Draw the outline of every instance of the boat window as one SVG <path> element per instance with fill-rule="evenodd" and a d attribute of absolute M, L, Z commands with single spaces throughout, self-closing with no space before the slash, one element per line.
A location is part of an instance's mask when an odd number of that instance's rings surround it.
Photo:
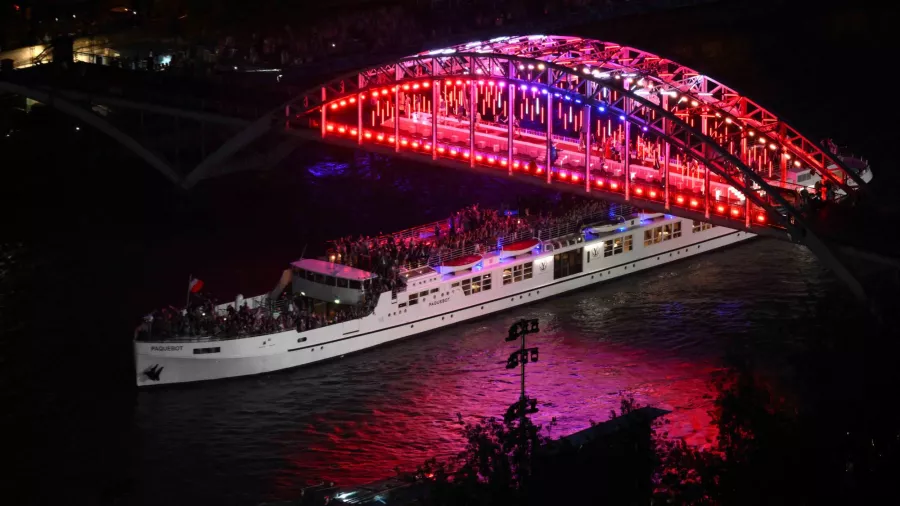
<path fill-rule="evenodd" d="M 336 286 L 336 278 L 332 276 L 326 276 L 325 279 L 325 284 L 328 286 Z"/>
<path fill-rule="evenodd" d="M 663 239 L 664 241 L 672 239 L 672 224 L 665 224 L 663 227 Z"/>
<path fill-rule="evenodd" d="M 349 283 L 349 288 L 358 290 L 362 288 L 361 283 L 360 281 L 356 280 L 350 280 Z"/>
<path fill-rule="evenodd" d="M 317 273 L 315 275 L 315 282 L 320 284 L 324 284 L 325 282 L 325 277 L 323 274 Z"/>
<path fill-rule="evenodd" d="M 682 229 L 682 225 L 681 221 L 680 221 L 673 223 L 673 238 L 677 238 L 681 237 Z"/>
<path fill-rule="evenodd" d="M 527 262 L 529 263 L 524 264 L 524 279 L 531 279 L 532 277 L 532 271 L 533 263 L 531 262 Z"/>
<path fill-rule="evenodd" d="M 623 251 L 623 246 L 624 242 L 622 237 L 613 240 L 613 254 L 621 254 Z"/>
<path fill-rule="evenodd" d="M 303 269 L 295 269 L 295 275 L 299 277 L 305 277 L 305 270 Z"/>
<path fill-rule="evenodd" d="M 699 232 L 707 230 L 714 227 L 712 224 L 698 221 L 697 220 L 693 220 L 692 232 Z"/>
<path fill-rule="evenodd" d="M 512 277 L 512 269 L 508 268 L 504 269 L 502 277 L 503 281 L 503 285 L 511 284 L 513 282 Z"/>
<path fill-rule="evenodd" d="M 343 278 L 337 278 L 337 286 L 343 288 L 348 288 L 349 286 L 348 280 Z"/>
<path fill-rule="evenodd" d="M 407 303 L 403 302 L 405 303 L 401 303 L 400 302 L 399 307 L 402 308 L 407 306 Z"/>
<path fill-rule="evenodd" d="M 612 240 L 608 240 L 603 242 L 604 248 L 604 257 L 609 257 L 613 255 L 613 242 Z"/>
<path fill-rule="evenodd" d="M 523 274 L 524 266 L 520 264 L 513 267 L 513 274 L 514 282 L 518 282 L 522 281 L 523 277 Z"/>
<path fill-rule="evenodd" d="M 440 290 L 438 288 L 434 288 L 430 290 L 430 293 L 436 293 Z"/>
<path fill-rule="evenodd" d="M 486 291 L 491 289 L 492 281 L 492 273 L 487 273 L 489 274 L 482 275 L 482 291 Z"/>
<path fill-rule="evenodd" d="M 460 286 L 460 282 L 456 282 L 451 285 L 451 288 L 458 288 Z"/>
<path fill-rule="evenodd" d="M 311 281 L 315 281 L 315 273 L 311 271 L 306 271 L 306 276 L 307 280 Z"/>
<path fill-rule="evenodd" d="M 644 245 L 645 247 L 649 246 L 653 244 L 654 230 L 652 229 L 646 229 L 644 232 Z"/>
<path fill-rule="evenodd" d="M 416 305 L 418 302 L 418 293 L 414 293 L 409 295 L 409 299 L 408 302 L 409 306 Z"/>
<path fill-rule="evenodd" d="M 632 241 L 633 235 L 627 235 L 629 236 L 624 236 L 624 250 L 625 252 L 632 251 L 633 246 Z"/>

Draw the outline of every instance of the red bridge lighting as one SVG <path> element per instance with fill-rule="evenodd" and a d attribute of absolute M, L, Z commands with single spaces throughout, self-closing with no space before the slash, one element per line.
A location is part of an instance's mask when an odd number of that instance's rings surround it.
<path fill-rule="evenodd" d="M 651 190 L 649 193 L 650 198 L 656 198 L 657 196 L 657 192 L 655 190 Z"/>
<path fill-rule="evenodd" d="M 337 109 L 338 105 L 339 104 L 334 103 L 331 105 L 331 109 Z"/>
<path fill-rule="evenodd" d="M 635 189 L 635 194 L 638 195 L 643 195 L 643 189 L 639 187 Z"/>
<path fill-rule="evenodd" d="M 573 174 L 572 177 L 572 181 L 575 182 L 579 181 L 580 178 L 578 174 Z"/>
<path fill-rule="evenodd" d="M 676 202 L 679 204 L 684 204 L 685 199 L 684 198 L 683 196 L 679 195 L 676 198 Z"/>
<path fill-rule="evenodd" d="M 596 185 L 599 187 L 603 187 L 604 185 L 604 181 L 602 179 L 598 179 L 597 181 L 596 179 Z"/>
<path fill-rule="evenodd" d="M 618 187 L 618 183 L 613 182 L 610 184 L 610 188 L 613 190 L 616 190 Z"/>
<path fill-rule="evenodd" d="M 344 133 L 346 132 L 346 128 L 344 127 L 339 127 L 338 129 L 339 133 Z"/>
<path fill-rule="evenodd" d="M 691 199 L 690 202 L 690 206 L 693 207 L 697 207 L 699 203 L 696 199 Z"/>
<path fill-rule="evenodd" d="M 732 208 L 731 211 L 732 216 L 736 217 L 740 215 L 740 210 L 737 208 Z"/>
<path fill-rule="evenodd" d="M 725 211 L 725 206 L 722 205 L 718 205 L 717 208 L 717 212 L 720 213 L 724 213 Z"/>
<path fill-rule="evenodd" d="M 764 223 L 766 220 L 766 216 L 763 214 L 759 214 L 756 218 L 757 222 L 762 223 Z"/>

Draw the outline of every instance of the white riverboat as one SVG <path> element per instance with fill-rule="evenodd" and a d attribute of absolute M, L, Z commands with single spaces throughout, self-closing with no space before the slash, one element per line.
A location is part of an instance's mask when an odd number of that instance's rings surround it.
<path fill-rule="evenodd" d="M 477 263 L 439 259 L 429 265 L 401 269 L 402 287 L 373 294 L 375 273 L 322 260 L 303 259 L 293 263 L 272 294 L 276 295 L 284 291 L 313 300 L 321 311 L 350 306 L 365 316 L 303 331 L 294 328 L 263 334 L 222 337 L 189 337 L 161 339 L 148 332 L 136 332 L 134 344 L 137 386 L 145 386 L 202 381 L 266 373 L 334 359 L 380 345 L 502 311 L 716 249 L 752 238 L 753 234 L 663 214 L 630 213 L 610 218 L 607 214 L 524 236 L 501 239 L 493 250 L 476 252 L 482 257 Z M 249 308 L 266 307 L 277 315 L 280 307 L 269 302 L 269 293 L 245 300 Z M 415 230 L 427 231 L 435 227 L 432 223 Z M 230 304 L 222 304 L 215 309 L 224 313 Z M 470 251 L 460 253 L 458 259 L 474 253 Z M 441 269 L 441 265 L 453 265 L 452 269 Z"/>

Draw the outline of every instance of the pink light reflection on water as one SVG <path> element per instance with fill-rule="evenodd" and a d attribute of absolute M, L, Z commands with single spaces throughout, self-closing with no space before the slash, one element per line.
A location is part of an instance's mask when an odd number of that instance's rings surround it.
<path fill-rule="evenodd" d="M 429 356 L 432 361 L 429 367 L 414 371 L 408 381 L 387 385 L 383 395 L 363 400 L 358 410 L 347 412 L 333 411 L 320 415 L 315 422 L 304 427 L 296 437 L 312 443 L 287 457 L 296 475 L 315 476 L 336 481 L 343 486 L 369 482 L 393 475 L 395 467 L 410 471 L 430 457 L 450 458 L 463 448 L 461 428 L 456 422 L 456 412 L 461 413 L 465 421 L 474 422 L 484 416 L 498 416 L 519 396 L 519 371 L 505 371 L 506 356 L 516 348 L 497 335 L 484 327 L 471 330 L 456 340 L 433 339 L 450 345 L 448 351 Z M 712 394 L 708 381 L 714 366 L 701 360 L 694 361 L 616 344 L 604 343 L 557 329 L 529 340 L 529 346 L 538 345 L 541 351 L 541 361 L 527 366 L 527 394 L 539 400 L 540 412 L 534 416 L 534 422 L 548 426 L 553 417 L 557 422 L 550 435 L 558 437 L 589 427 L 591 422 L 607 420 L 610 410 L 619 408 L 620 392 L 629 392 L 639 403 L 671 410 L 665 430 L 673 437 L 683 437 L 689 444 L 701 446 L 711 444 L 716 436 L 707 413 L 712 406 Z"/>

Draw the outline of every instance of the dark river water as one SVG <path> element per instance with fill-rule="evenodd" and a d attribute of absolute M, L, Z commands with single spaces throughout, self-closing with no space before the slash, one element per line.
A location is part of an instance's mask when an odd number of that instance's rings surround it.
<path fill-rule="evenodd" d="M 0 489 L 21 488 L 21 498 L 10 504 L 45 504 L 250 505 L 267 500 L 292 498 L 307 481 L 328 477 L 345 486 L 391 476 L 395 467 L 408 471 L 431 456 L 451 456 L 462 445 L 456 413 L 468 420 L 501 414 L 518 394 L 518 379 L 503 367 L 511 347 L 503 339 L 512 320 L 538 317 L 543 331 L 531 340 L 541 349 L 541 361 L 528 367 L 528 393 L 539 400 L 538 423 L 557 418 L 552 434 L 559 436 L 605 420 L 623 392 L 643 403 L 671 410 L 667 431 L 696 445 L 708 445 L 716 437 L 708 412 L 713 402 L 709 376 L 736 357 L 752 361 L 782 397 L 793 395 L 793 357 L 804 354 L 827 328 L 843 321 L 819 308 L 851 304 L 843 287 L 805 248 L 761 238 L 539 303 L 322 364 L 269 375 L 138 392 L 133 385 L 131 335 L 141 316 L 157 306 L 183 304 L 188 276 L 202 278 L 207 291 L 223 299 L 269 292 L 290 260 L 321 253 L 324 241 L 343 235 L 395 230 L 439 219 L 464 205 L 513 206 L 523 197 L 553 199 L 559 196 L 503 178 L 497 179 L 307 145 L 270 171 L 211 179 L 187 194 L 174 190 L 164 178 L 87 128 L 74 135 L 72 121 L 46 116 L 25 120 L 33 128 L 4 143 L 3 184 L 0 189 L 3 260 L 0 370 L 1 422 L 13 453 L 4 460 L 14 469 L 0 477 Z M 840 132 L 839 142 L 864 150 L 875 164 L 876 179 L 893 171 L 892 134 L 878 123 L 884 115 L 858 99 L 841 98 L 828 86 L 803 84 L 803 78 L 833 67 L 837 56 L 881 62 L 867 50 L 878 45 L 857 35 L 840 42 L 819 40 L 792 36 L 790 30 L 777 30 L 784 45 L 794 40 L 808 56 L 771 58 L 774 44 L 767 35 L 756 42 L 737 41 L 748 67 L 723 70 L 740 89 L 744 84 L 818 133 Z M 849 362 L 833 374 L 842 381 L 861 376 L 863 367 Z"/>

